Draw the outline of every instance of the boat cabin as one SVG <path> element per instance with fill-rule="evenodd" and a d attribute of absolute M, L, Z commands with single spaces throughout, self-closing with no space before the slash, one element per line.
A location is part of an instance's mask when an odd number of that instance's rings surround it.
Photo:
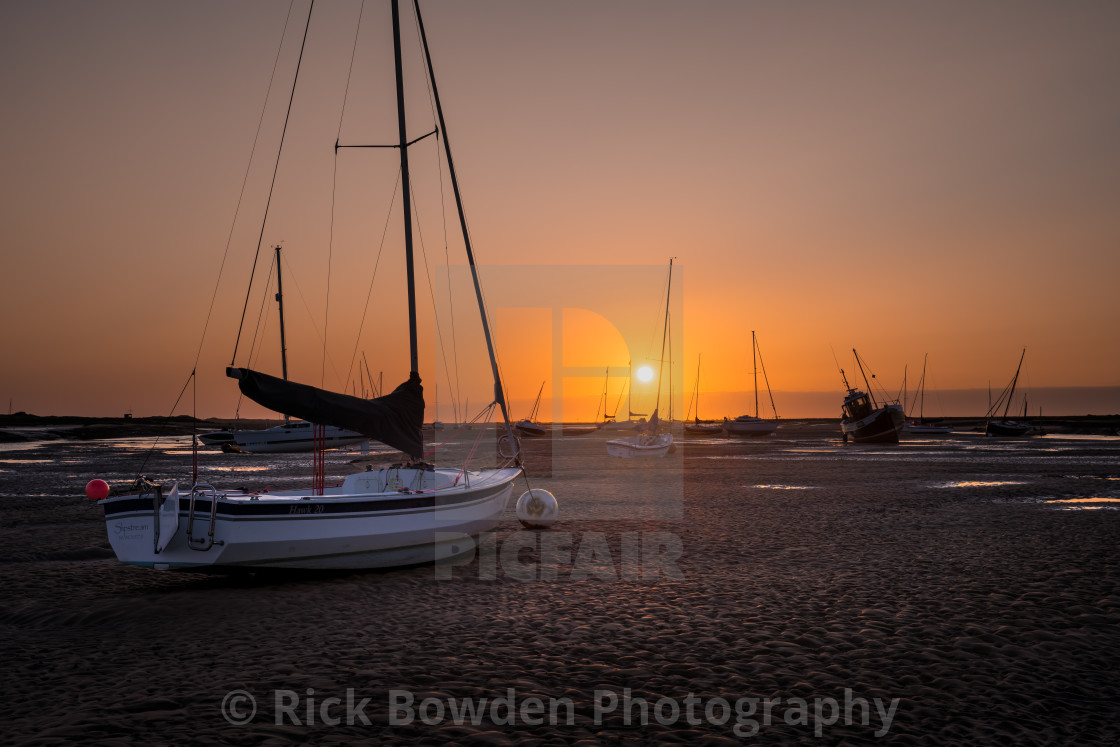
<path fill-rule="evenodd" d="M 869 395 L 856 389 L 849 389 L 849 393 L 845 399 L 842 407 L 845 419 L 852 421 L 860 420 L 872 414 L 873 410 L 870 400 Z"/>

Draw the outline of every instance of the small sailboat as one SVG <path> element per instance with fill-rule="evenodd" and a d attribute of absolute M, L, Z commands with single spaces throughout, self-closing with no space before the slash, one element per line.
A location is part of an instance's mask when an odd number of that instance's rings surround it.
<path fill-rule="evenodd" d="M 542 384 L 531 412 L 528 418 L 517 421 L 513 426 L 519 435 L 527 437 L 541 437 L 548 434 L 548 429 L 543 425 L 536 421 L 536 417 L 538 412 L 543 391 L 544 381 Z"/>
<path fill-rule="evenodd" d="M 696 409 L 695 420 L 689 423 L 687 413 L 684 425 L 684 432 L 687 434 L 700 435 L 711 435 L 721 433 L 724 427 L 721 424 L 709 421 L 704 421 L 699 418 L 699 391 L 700 369 L 700 356 L 698 356 L 698 361 L 696 381 L 696 385 L 694 393 L 694 401 Z"/>
<path fill-rule="evenodd" d="M 923 358 L 923 368 L 922 375 L 919 381 L 918 390 L 915 396 L 915 402 L 918 406 L 919 412 L 917 419 L 913 417 L 912 409 L 903 428 L 903 433 L 918 435 L 944 435 L 952 432 L 952 428 L 932 421 L 926 421 L 924 417 L 924 393 L 928 354 Z"/>
<path fill-rule="evenodd" d="M 866 393 L 850 386 L 842 368 L 840 372 L 847 391 L 842 407 L 841 427 L 844 441 L 852 440 L 857 443 L 898 443 L 900 433 L 905 420 L 902 406 L 896 402 L 880 405 L 876 402 L 867 378 L 866 373 L 857 352 L 852 349 L 867 388 Z"/>
<path fill-rule="evenodd" d="M 598 430 L 603 429 L 614 422 L 614 415 L 608 413 L 608 395 L 610 374 L 609 376 L 609 366 L 605 368 L 604 383 L 604 388 L 602 398 L 596 414 L 595 429 Z M 603 416 L 601 421 L 598 420 L 600 410 Z M 621 393 L 617 404 L 616 402 L 616 413 L 617 407 L 621 400 Z"/>
<path fill-rule="evenodd" d="M 217 446 L 226 452 L 243 453 L 289 453 L 310 452 L 319 449 L 329 449 L 369 442 L 369 438 L 359 432 L 330 425 L 314 428 L 312 423 L 305 421 L 293 421 L 286 417 L 284 423 L 267 429 L 227 430 L 200 434 L 199 439 L 204 445 Z M 281 245 L 274 246 L 277 289 L 275 297 L 278 306 L 282 376 L 286 382 L 288 368 L 281 263 Z"/>
<path fill-rule="evenodd" d="M 671 291 L 672 269 L 672 260 L 670 258 L 663 332 L 662 350 L 657 378 L 658 385 L 657 402 L 653 413 L 648 422 L 638 425 L 638 435 L 606 441 L 607 451 L 610 456 L 624 458 L 647 457 L 660 457 L 668 453 L 673 444 L 672 430 L 662 430 L 662 425 L 658 415 L 662 380 L 665 358 L 665 349 L 668 333 L 669 311 L 669 295 Z"/>
<path fill-rule="evenodd" d="M 368 400 L 284 380 L 246 368 L 229 367 L 226 375 L 238 381 L 241 392 L 265 407 L 309 420 L 355 430 L 405 453 L 403 464 L 348 475 L 339 486 L 324 487 L 316 458 L 317 480 L 310 488 L 256 492 L 216 487 L 195 479 L 188 490 L 141 481 L 135 494 L 104 497 L 100 488 L 86 492 L 103 506 L 109 540 L 119 561 L 156 569 L 258 568 L 343 569 L 385 567 L 428 562 L 472 551 L 480 534 L 496 527 L 504 512 L 516 478 L 523 473 L 515 450 L 505 466 L 487 470 L 434 466 L 424 462 L 423 424 L 424 396 L 419 372 L 408 154 L 410 144 L 405 115 L 399 4 L 391 0 L 398 133 L 401 191 L 407 283 L 411 370 L 408 379 L 387 395 Z M 418 31 L 451 184 L 459 210 L 466 254 L 471 270 L 494 381 L 495 404 L 501 411 L 507 443 L 517 443 L 510 423 L 470 238 L 463 219 L 462 203 L 418 2 L 414 2 Z"/>
<path fill-rule="evenodd" d="M 755 333 L 752 329 L 752 361 L 754 369 L 754 415 L 743 415 L 731 420 L 725 419 L 723 427 L 730 436 L 764 436 L 773 434 L 778 429 L 778 418 L 773 398 L 763 364 L 764 378 L 774 414 L 774 419 L 764 419 L 759 417 L 758 378 L 759 365 L 762 360 Z"/>
<path fill-rule="evenodd" d="M 989 410 L 985 417 L 989 418 L 985 430 L 986 435 L 1002 437 L 1023 437 L 1032 435 L 1034 427 L 1027 422 L 1010 420 L 1008 414 L 1011 403 L 1016 387 L 1025 354 L 1025 347 L 1012 380 Z M 1004 406 L 1003 413 L 999 419 L 991 419 L 1002 402 Z M 1024 401 L 1024 418 L 1026 414 L 1026 405 Z"/>
<path fill-rule="evenodd" d="M 646 422 L 644 414 L 632 412 L 631 385 L 633 375 L 632 362 L 628 367 L 629 375 L 624 386 L 624 390 L 619 396 L 619 400 L 616 404 L 615 415 L 604 415 L 604 420 L 600 425 L 601 429 L 607 431 L 633 431 L 643 426 Z M 617 420 L 617 414 L 623 394 L 627 397 L 628 407 L 628 419 L 621 421 Z M 635 417 L 640 418 L 635 421 Z"/>

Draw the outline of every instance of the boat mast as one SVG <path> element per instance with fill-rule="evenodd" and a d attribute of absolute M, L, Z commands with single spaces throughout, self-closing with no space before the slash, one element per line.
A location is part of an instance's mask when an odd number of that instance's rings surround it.
<path fill-rule="evenodd" d="M 672 408 L 673 404 L 672 395 L 673 391 L 672 384 L 672 363 L 671 359 L 672 343 L 671 336 L 669 342 L 670 368 L 668 380 L 669 386 L 669 417 L 670 425 L 671 427 L 673 411 Z M 668 323 L 669 317 L 668 306 L 667 304 L 666 322 Z"/>
<path fill-rule="evenodd" d="M 602 410 L 605 422 L 608 418 L 607 409 L 608 400 L 607 399 L 608 393 L 609 371 L 609 366 L 605 369 L 604 388 L 604 392 L 602 400 Z M 598 413 L 597 411 L 596 419 L 598 419 Z"/>
<path fill-rule="evenodd" d="M 284 381 L 288 381 L 288 374 L 286 352 L 285 321 L 283 303 L 281 261 L 281 245 L 275 246 L 277 289 L 275 299 L 278 303 L 279 315 L 282 372 L 282 377 Z M 290 417 L 284 413 L 285 424 L 290 421 Z"/>
<path fill-rule="evenodd" d="M 1025 348 L 1024 348 L 1015 374 L 1011 383 L 1011 388 L 1005 406 L 1003 418 L 1005 421 L 1007 418 L 1008 412 L 1016 386 L 1018 377 L 1020 373 L 1022 363 L 1025 356 Z"/>
<path fill-rule="evenodd" d="M 758 395 L 757 376 L 758 370 L 756 352 L 757 352 L 756 343 L 755 331 L 752 330 L 752 363 L 754 378 L 755 411 L 755 419 L 759 417 Z"/>
<path fill-rule="evenodd" d="M 907 417 L 912 416 L 912 407 L 910 407 L 908 397 L 908 382 L 907 378 L 908 374 L 908 366 L 904 364 L 904 374 L 902 390 L 902 405 Z M 917 403 L 917 395 L 916 393 L 915 403 Z M 911 411 L 906 411 L 908 407 Z"/>
<path fill-rule="evenodd" d="M 860 358 L 857 351 L 853 347 L 853 352 L 862 376 L 864 380 L 867 391 L 872 403 L 873 408 L 877 409 L 878 406 L 868 380 Z"/>
<path fill-rule="evenodd" d="M 448 133 L 436 82 L 425 30 L 419 6 L 418 0 L 413 1 L 414 6 L 439 125 L 439 130 L 443 137 L 444 150 L 447 160 L 450 179 L 455 199 L 467 257 L 471 271 L 484 334 L 491 364 L 494 381 L 494 397 L 501 410 L 507 435 L 512 443 L 516 443 L 504 393 L 478 274 L 466 221 L 463 204 L 451 153 Z M 393 0 L 394 16 L 397 16 L 397 0 Z"/>
<path fill-rule="evenodd" d="M 399 0 L 391 0 L 393 27 L 394 57 L 401 171 L 402 197 L 402 207 L 404 215 L 404 225 L 409 318 L 410 346 L 410 377 L 418 379 L 418 351 L 416 310 L 411 209 L 411 193 L 408 158 L 408 145 L 404 96 L 399 7 Z"/>
<path fill-rule="evenodd" d="M 541 397 L 543 393 L 543 387 L 546 382 L 542 382 L 542 384 L 540 388 L 532 410 L 529 417 L 530 422 L 536 422 L 536 418 L 539 407 Z"/>
<path fill-rule="evenodd" d="M 698 354 L 698 361 L 696 383 L 695 403 L 696 407 L 695 421 L 698 425 L 701 422 L 699 416 L 699 387 L 700 365 L 701 356 Z"/>
<path fill-rule="evenodd" d="M 669 311 L 669 303 L 671 291 L 671 282 L 673 258 L 669 259 L 669 271 L 667 288 L 665 318 L 663 328 L 663 340 L 659 365 L 657 398 L 654 413 L 658 412 L 662 378 L 661 375 L 663 371 L 665 352 L 665 347 L 668 333 Z"/>
<path fill-rule="evenodd" d="M 282 372 L 282 377 L 286 382 L 288 378 L 286 351 L 285 322 L 283 303 L 281 263 L 281 246 L 277 245 L 275 248 L 277 289 L 274 299 L 278 302 L 280 331 Z"/>
<path fill-rule="evenodd" d="M 754 348 L 757 352 L 759 363 L 764 377 L 764 381 L 766 385 L 769 399 L 770 399 L 775 421 L 779 419 L 776 409 L 776 405 L 774 401 L 772 391 L 769 385 L 768 377 L 766 373 L 765 364 L 761 354 L 760 348 L 755 340 L 754 344 Z M 754 333 L 752 330 L 752 340 L 754 337 Z M 843 371 L 841 371 L 842 375 L 843 377 Z"/>
<path fill-rule="evenodd" d="M 924 355 L 923 364 L 923 370 L 921 379 L 919 384 L 920 394 L 919 401 L 920 407 L 919 422 L 924 422 L 924 383 L 928 358 L 928 353 Z"/>
<path fill-rule="evenodd" d="M 628 420 L 632 421 L 633 417 L 632 404 L 632 385 L 631 387 L 633 376 L 632 365 L 632 361 L 628 361 L 627 400 L 628 398 Z"/>

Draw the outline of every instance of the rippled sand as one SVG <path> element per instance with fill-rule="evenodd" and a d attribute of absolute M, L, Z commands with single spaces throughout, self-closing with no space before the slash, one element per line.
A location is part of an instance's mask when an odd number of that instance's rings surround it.
<path fill-rule="evenodd" d="M 843 447 L 829 433 L 791 430 L 765 441 L 688 441 L 656 468 L 608 459 L 600 439 L 585 437 L 530 444 L 531 486 L 549 489 L 560 499 L 562 520 L 548 532 L 521 533 L 512 512 L 481 558 L 453 568 L 420 567 L 373 573 L 205 576 L 148 571 L 118 565 L 108 547 L 101 511 L 79 496 L 86 480 L 101 475 L 124 477 L 139 452 L 134 444 L 51 445 L 1 455 L 0 560 L 4 742 L 45 744 L 347 744 L 355 742 L 414 744 L 739 743 L 734 712 L 724 724 L 703 710 L 712 700 L 774 699 L 770 725 L 756 711 L 754 744 L 866 744 L 885 726 L 873 703 L 896 701 L 884 744 L 1114 744 L 1120 741 L 1120 512 L 1106 502 L 1049 500 L 1120 498 L 1120 442 L 1113 440 L 998 442 L 970 436 L 881 447 Z M 500 723 L 505 710 L 488 711 L 478 724 L 453 724 L 445 704 L 506 697 L 512 688 L 516 704 L 570 700 L 575 716 L 552 724 Z M 277 463 L 206 453 L 204 468 L 250 485 L 306 471 L 298 456 Z M 695 718 L 625 719 L 621 710 L 596 714 L 597 691 L 622 696 L 628 687 L 630 698 L 683 707 L 690 694 L 701 702 Z M 813 721 L 814 701 L 843 703 L 846 695 L 871 702 L 868 724 Z M 430 723 L 390 724 L 392 691 L 408 692 L 414 707 L 428 698 Z M 231 696 L 238 689 L 257 701 L 257 713 L 243 726 L 227 722 Z M 175 454 L 153 457 L 150 474 L 164 474 L 185 457 Z M 806 700 L 811 714 L 799 720 L 790 698 Z M 332 474 L 347 470 L 346 457 L 331 455 Z M 347 690 L 356 702 L 347 726 Z M 297 697 L 296 710 L 276 710 Z"/>

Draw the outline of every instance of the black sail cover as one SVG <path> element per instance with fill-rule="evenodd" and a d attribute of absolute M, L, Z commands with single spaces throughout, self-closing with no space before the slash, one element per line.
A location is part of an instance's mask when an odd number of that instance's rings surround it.
<path fill-rule="evenodd" d="M 228 367 L 227 376 L 238 380 L 241 392 L 247 397 L 269 409 L 318 424 L 331 425 L 361 433 L 418 459 L 423 457 L 422 429 L 424 413 L 423 388 L 418 374 L 413 373 L 408 380 L 386 395 L 371 399 L 365 399 L 288 381 L 249 369 Z"/>

